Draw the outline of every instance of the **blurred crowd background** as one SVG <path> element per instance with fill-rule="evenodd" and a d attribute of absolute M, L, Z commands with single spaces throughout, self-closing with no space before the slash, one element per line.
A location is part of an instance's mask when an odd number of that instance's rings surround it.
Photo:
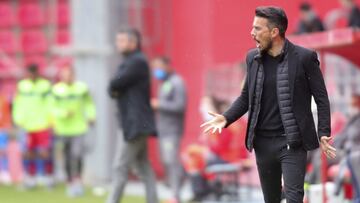
<path fill-rule="evenodd" d="M 308 202 L 320 202 L 321 182 L 330 182 L 332 201 L 342 201 L 360 198 L 360 174 L 356 174 L 360 167 L 360 156 L 351 156 L 359 152 L 360 136 L 360 1 L 356 0 L 250 0 L 72 0 L 0 0 L 0 184 L 11 184 L 26 188 L 41 185 L 54 188 L 59 183 L 73 182 L 76 188 L 77 176 L 82 175 L 82 183 L 97 188 L 107 188 L 112 178 L 112 164 L 119 136 L 116 132 L 120 130 L 116 116 L 116 109 L 107 92 L 108 85 L 122 59 L 116 48 L 116 35 L 121 27 L 134 27 L 142 34 L 142 48 L 152 66 L 161 55 L 160 62 L 169 67 L 182 78 L 186 92 L 185 122 L 181 135 L 179 160 L 184 168 L 183 174 L 201 173 L 207 181 L 212 182 L 224 173 L 236 180 L 229 183 L 229 178 L 218 180 L 224 185 L 234 184 L 235 189 L 245 185 L 251 188 L 259 188 L 254 155 L 247 152 L 243 143 L 246 126 L 246 118 L 241 119 L 232 127 L 223 132 L 223 136 L 215 135 L 211 137 L 203 135 L 199 124 L 209 119 L 207 111 L 211 110 L 221 113 L 240 93 L 246 70 L 244 61 L 247 51 L 256 45 L 250 36 L 255 7 L 262 5 L 275 5 L 283 8 L 288 15 L 289 23 L 287 35 L 290 40 L 300 45 L 317 50 L 330 98 L 332 115 L 332 136 L 340 154 L 338 160 L 329 162 L 317 152 L 311 152 L 305 188 L 311 191 L 311 185 L 315 185 L 316 197 L 307 196 Z M 84 173 L 69 172 L 65 162 L 69 145 L 65 139 L 58 143 L 60 133 L 63 137 L 70 133 L 82 137 L 84 161 L 76 166 Z M 80 97 L 75 104 L 70 104 L 72 111 L 68 116 L 81 115 L 65 124 L 56 121 L 62 116 L 63 104 L 57 103 L 64 93 L 61 84 L 80 83 L 70 94 L 75 98 Z M 160 158 L 160 150 L 157 137 L 150 137 L 149 156 L 159 182 L 166 182 L 166 172 Z M 227 161 L 218 168 L 209 169 L 209 151 Z M 152 98 L 158 97 L 157 88 L 162 84 L 152 76 Z M 35 135 L 39 138 L 28 143 L 30 132 L 44 132 L 49 135 Z M 34 78 L 44 80 L 42 84 L 35 87 L 25 83 Z M 49 112 L 48 123 L 38 121 L 43 115 L 45 110 Z M 42 146 L 40 150 L 30 153 L 32 144 Z M 70 196 L 76 196 L 74 190 L 66 192 Z M 36 94 L 28 92 L 28 88 L 35 88 Z M 67 172 L 73 175 L 72 180 L 66 178 Z M 30 173 L 34 180 L 27 181 Z"/>

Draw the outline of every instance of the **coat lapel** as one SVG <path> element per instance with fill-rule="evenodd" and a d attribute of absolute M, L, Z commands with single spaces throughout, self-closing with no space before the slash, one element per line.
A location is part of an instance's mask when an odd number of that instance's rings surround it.
<path fill-rule="evenodd" d="M 295 46 L 292 43 L 288 42 L 289 43 L 288 52 L 288 71 L 289 77 L 290 95 L 292 99 L 293 97 L 293 93 L 294 89 L 297 67 L 298 63 L 298 59 L 297 54 L 295 50 Z"/>
<path fill-rule="evenodd" d="M 256 84 L 257 77 L 257 73 L 260 65 L 261 65 L 261 56 L 262 55 L 258 54 L 254 57 L 254 59 L 252 63 L 249 72 L 250 70 L 249 79 L 249 103 L 252 104 L 252 101 L 255 88 Z"/>

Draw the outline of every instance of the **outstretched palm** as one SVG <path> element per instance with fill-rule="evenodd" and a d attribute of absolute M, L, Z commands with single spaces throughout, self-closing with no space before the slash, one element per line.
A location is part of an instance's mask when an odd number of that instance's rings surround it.
<path fill-rule="evenodd" d="M 211 112 L 207 112 L 214 117 L 211 120 L 204 123 L 200 126 L 205 128 L 204 132 L 207 133 L 211 131 L 211 133 L 215 133 L 217 130 L 220 133 L 225 126 L 227 121 L 226 122 L 226 118 L 222 115 L 215 113 Z"/>

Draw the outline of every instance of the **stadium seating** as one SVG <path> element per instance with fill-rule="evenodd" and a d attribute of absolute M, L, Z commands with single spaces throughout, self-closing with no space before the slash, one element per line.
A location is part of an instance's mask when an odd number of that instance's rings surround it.
<path fill-rule="evenodd" d="M 0 51 L 4 52 L 7 54 L 13 54 L 18 51 L 18 45 L 16 37 L 14 33 L 8 30 L 3 30 L 5 31 L 0 31 Z"/>
<path fill-rule="evenodd" d="M 63 2 L 59 2 L 59 5 L 58 3 L 56 11 L 57 17 L 57 23 L 59 27 L 67 27 L 70 23 L 70 9 L 69 4 L 65 1 L 61 1 Z"/>
<path fill-rule="evenodd" d="M 12 7 L 9 2 L 1 2 L 0 5 L 0 28 L 7 28 L 15 25 L 15 18 L 14 11 Z"/>
<path fill-rule="evenodd" d="M 32 54 L 45 53 L 48 49 L 48 42 L 44 32 L 43 32 L 40 30 L 33 30 L 29 31 L 26 31 L 22 33 L 21 38 L 21 42 L 22 48 L 25 54 Z"/>
<path fill-rule="evenodd" d="M 71 41 L 71 39 L 69 31 L 66 29 L 60 29 L 62 30 L 58 30 L 58 32 L 56 34 L 56 44 L 61 46 L 68 45 Z"/>
<path fill-rule="evenodd" d="M 45 25 L 45 18 L 44 9 L 38 3 L 32 2 L 27 2 L 19 1 L 18 14 L 18 19 L 21 27 L 25 28 L 34 27 L 40 27 L 44 25 Z"/>
<path fill-rule="evenodd" d="M 23 63 L 24 67 L 25 67 L 31 64 L 37 64 L 39 67 L 41 72 L 42 70 L 43 72 L 44 67 L 45 69 L 47 65 L 47 58 L 43 55 L 40 54 L 38 55 L 27 56 L 23 59 Z"/>

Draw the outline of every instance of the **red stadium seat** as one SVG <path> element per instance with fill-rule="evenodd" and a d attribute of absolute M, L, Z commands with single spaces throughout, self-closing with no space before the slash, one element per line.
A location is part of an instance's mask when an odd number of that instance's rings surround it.
<path fill-rule="evenodd" d="M 21 26 L 26 28 L 33 27 L 39 27 L 44 25 L 45 23 L 45 16 L 44 11 L 40 5 L 34 2 L 20 2 L 18 10 L 18 18 Z"/>
<path fill-rule="evenodd" d="M 11 55 L 9 56 L 1 56 L 0 59 L 0 78 L 1 80 L 5 78 L 9 78 L 13 76 L 14 76 L 14 70 L 17 70 L 19 67 L 19 65 L 17 61 L 15 56 Z"/>
<path fill-rule="evenodd" d="M 51 62 L 52 65 L 60 69 L 66 66 L 70 66 L 69 65 L 71 66 L 73 63 L 73 58 L 71 57 L 55 57 Z"/>
<path fill-rule="evenodd" d="M 61 46 L 68 45 L 71 43 L 71 39 L 70 32 L 68 30 L 64 29 L 60 30 L 59 29 L 57 33 L 56 34 L 56 39 L 55 41 L 57 45 L 63 45 Z"/>
<path fill-rule="evenodd" d="M 58 3 L 56 11 L 57 15 L 57 23 L 59 27 L 65 27 L 69 25 L 70 23 L 70 7 L 68 3 L 64 2 L 59 2 L 59 5 Z"/>
<path fill-rule="evenodd" d="M 9 3 L 1 2 L 0 5 L 0 27 L 3 28 L 7 28 L 12 26 L 15 25 L 15 20 L 14 13 L 13 9 Z"/>
<path fill-rule="evenodd" d="M 18 50 L 18 44 L 15 36 L 13 32 L 9 31 L 0 31 L 0 50 L 8 54 L 13 54 L 17 52 Z"/>
<path fill-rule="evenodd" d="M 11 57 L 7 58 L 9 57 L 0 57 L 0 69 L 3 70 L 10 70 L 8 69 L 15 67 L 13 66 L 17 64 L 16 63 L 15 58 Z"/>
<path fill-rule="evenodd" d="M 33 30 L 31 31 L 27 31 L 23 33 L 22 34 L 21 38 L 21 42 L 23 50 L 26 54 L 43 53 L 45 53 L 48 49 L 48 42 L 44 32 L 43 32 L 39 30 Z"/>

